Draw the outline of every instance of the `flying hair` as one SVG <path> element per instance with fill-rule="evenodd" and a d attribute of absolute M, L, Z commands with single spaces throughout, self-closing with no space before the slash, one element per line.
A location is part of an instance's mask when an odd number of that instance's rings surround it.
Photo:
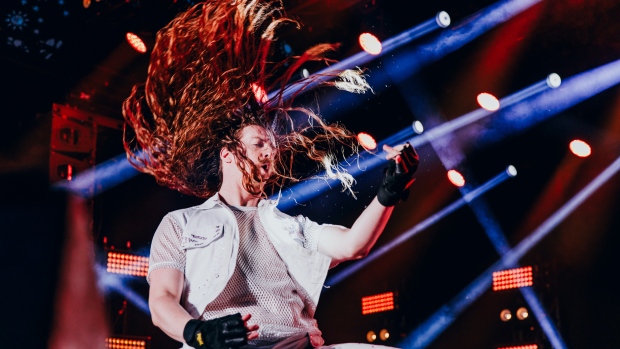
<path fill-rule="evenodd" d="M 277 150 L 274 161 L 275 175 L 267 181 L 265 188 L 281 187 L 288 181 L 300 181 L 293 168 L 296 156 L 302 156 L 323 166 L 331 178 L 339 178 L 348 190 L 355 181 L 336 164 L 336 154 L 342 154 L 343 147 L 356 154 L 358 145 L 356 137 L 341 124 L 328 124 L 312 110 L 293 105 L 295 97 L 284 99 L 283 93 L 292 76 L 307 61 L 331 62 L 325 54 L 338 48 L 337 44 L 320 44 L 312 47 L 299 56 L 288 58 L 281 62 L 270 62 L 277 30 L 284 25 L 300 26 L 297 22 L 286 17 L 280 1 L 239 0 L 234 1 L 208 1 L 196 4 L 178 15 L 157 33 L 145 83 L 134 86 L 130 95 L 123 103 L 125 125 L 123 142 L 130 163 L 140 171 L 154 176 L 159 183 L 185 194 L 206 198 L 216 193 L 222 183 L 219 153 L 224 146 L 235 154 L 238 168 L 242 171 L 244 188 L 253 194 L 266 196 L 265 191 L 254 184 L 262 182 L 258 167 L 247 158 L 242 144 L 239 140 L 239 132 L 247 125 L 257 125 L 266 129 L 272 139 Z M 345 70 L 329 74 L 337 80 L 323 83 L 352 92 L 361 93 L 371 89 L 360 70 Z M 263 87 L 265 91 L 279 91 L 267 104 L 256 100 L 254 92 L 257 86 Z M 303 123 L 292 117 L 290 113 L 301 113 L 307 116 Z M 292 83 L 305 85 L 314 80 L 310 77 Z"/>

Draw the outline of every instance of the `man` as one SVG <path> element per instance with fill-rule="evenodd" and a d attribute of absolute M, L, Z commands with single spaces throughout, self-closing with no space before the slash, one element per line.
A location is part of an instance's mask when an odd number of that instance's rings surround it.
<path fill-rule="evenodd" d="M 201 205 L 172 212 L 164 217 L 153 238 L 148 279 L 150 283 L 149 304 L 154 324 L 175 340 L 184 343 L 184 347 L 217 349 L 244 347 L 285 349 L 318 347 L 324 344 L 314 316 L 321 289 L 329 267 L 341 262 L 365 256 L 381 234 L 395 205 L 405 197 L 418 164 L 418 158 L 412 146 L 384 147 L 389 164 L 377 195 L 350 228 L 332 225 L 320 225 L 303 216 L 291 217 L 277 210 L 277 202 L 264 199 L 268 188 L 277 188 L 286 180 L 295 180 L 291 166 L 296 154 L 304 154 L 308 160 L 319 162 L 346 185 L 351 185 L 348 176 L 332 164 L 340 146 L 355 148 L 355 137 L 341 125 L 328 125 L 310 111 L 287 103 L 279 97 L 271 104 L 256 100 L 253 92 L 268 81 L 266 55 L 276 26 L 289 20 L 281 16 L 278 3 L 242 0 L 204 2 L 184 12 L 158 33 L 145 86 L 137 86 L 124 104 L 124 114 L 127 122 L 125 146 L 131 161 L 141 171 L 154 175 L 159 182 L 173 189 L 208 199 Z M 321 45 L 310 50 L 290 67 L 296 70 L 304 60 L 318 59 L 331 48 Z M 308 124 L 299 127 L 287 113 L 292 110 L 308 114 Z M 359 77 L 343 83 L 363 85 Z"/>

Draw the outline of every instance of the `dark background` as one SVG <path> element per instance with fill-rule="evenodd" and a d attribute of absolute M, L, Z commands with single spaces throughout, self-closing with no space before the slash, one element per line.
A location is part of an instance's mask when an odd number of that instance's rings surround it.
<path fill-rule="evenodd" d="M 140 55 L 128 46 L 123 35 L 129 30 L 142 34 L 151 49 L 155 32 L 191 2 L 185 1 L 93 1 L 88 9 L 76 1 L 8 1 L 0 3 L 0 76 L 3 83 L 0 136 L 0 175 L 12 182 L 10 195 L 33 184 L 31 179 L 48 171 L 52 103 L 64 104 L 121 121 L 120 106 L 134 84 L 145 80 L 149 54 Z M 553 0 L 541 2 L 426 67 L 398 85 L 390 82 L 375 94 L 362 97 L 362 103 L 341 106 L 345 112 L 325 111 L 325 107 L 347 93 L 319 90 L 322 112 L 356 132 L 369 132 L 379 140 L 411 125 L 414 120 L 429 121 L 430 114 L 408 108 L 407 100 L 431 107 L 447 121 L 478 108 L 475 96 L 482 91 L 505 97 L 545 78 L 552 71 L 566 78 L 620 59 L 620 3 L 614 0 Z M 470 183 L 483 183 L 513 164 L 520 174 L 494 188 L 476 202 L 484 203 L 512 246 L 520 242 L 620 155 L 620 108 L 617 87 L 612 87 L 542 122 L 490 142 L 477 139 L 466 129 L 455 134 L 448 152 L 465 154 L 459 169 Z M 388 328 L 393 337 L 382 344 L 395 345 L 456 295 L 499 258 L 472 209 L 465 205 L 341 283 L 324 291 L 316 316 L 327 343 L 366 342 L 366 332 Z M 525 255 L 519 264 L 535 266 L 537 279 L 533 287 L 569 348 L 620 348 L 620 298 L 616 296 L 618 232 L 618 178 L 616 174 Z M 277 43 L 278 54 L 299 54 L 310 45 L 323 42 L 342 42 L 342 47 L 333 57 L 341 60 L 359 51 L 356 35 L 369 29 L 384 40 L 433 17 L 441 9 L 451 14 L 452 30 L 493 1 L 438 1 L 426 4 L 417 2 L 308 0 L 284 2 L 288 14 L 304 23 L 300 31 L 286 32 Z M 112 247 L 137 253 L 147 250 L 154 231 L 165 213 L 202 202 L 157 185 L 149 175 L 139 175 L 93 198 L 93 240 L 98 253 Z M 537 321 L 501 323 L 498 312 L 524 304 L 518 292 L 486 292 L 461 314 L 428 348 L 487 348 L 536 341 L 544 348 L 551 348 Z M 446 178 L 446 168 L 432 146 L 425 144 L 418 149 L 422 161 L 409 199 L 398 207 L 376 247 L 382 246 L 462 195 Z M 357 177 L 357 199 L 335 187 L 317 198 L 287 211 L 291 214 L 303 214 L 320 223 L 351 225 L 375 194 L 381 171 L 376 169 Z M 125 297 L 111 291 L 106 296 L 110 326 L 115 335 L 152 337 L 151 348 L 171 348 L 177 345 L 151 324 L 149 317 L 130 302 L 120 315 Z M 123 153 L 120 129 L 97 129 L 96 164 Z M 398 308 L 390 312 L 361 316 L 360 297 L 389 291 L 396 291 Z M 568 143 L 577 137 L 592 144 L 593 154 L 583 160 L 568 151 Z M 368 64 L 369 74 L 382 74 L 393 61 L 391 53 Z M 145 298 L 149 287 L 143 279 L 130 280 L 127 286 Z M 407 45 L 403 50 L 437 37 L 435 32 Z M 330 276 L 352 264 L 345 263 L 330 272 Z M 17 233 L 2 228 L 2 235 Z"/>

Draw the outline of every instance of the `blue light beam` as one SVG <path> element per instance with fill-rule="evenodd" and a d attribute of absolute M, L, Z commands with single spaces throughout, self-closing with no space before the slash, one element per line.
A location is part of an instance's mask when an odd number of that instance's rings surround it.
<path fill-rule="evenodd" d="M 482 185 L 466 194 L 461 198 L 426 219 L 385 245 L 379 248 L 364 258 L 358 261 L 334 275 L 328 278 L 325 284 L 330 287 L 336 285 L 378 258 L 382 256 L 397 246 L 414 236 L 421 231 L 431 226 L 459 208 L 474 200 L 507 179 L 511 177 L 504 171 Z"/>
<path fill-rule="evenodd" d="M 404 128 L 393 135 L 380 142 L 376 149 L 380 149 L 385 144 L 391 145 L 410 142 L 413 147 L 417 148 L 427 143 L 435 141 L 485 117 L 498 112 L 480 108 L 433 128 L 420 135 L 416 134 L 412 127 Z M 326 179 L 324 170 L 314 178 L 295 185 L 283 192 L 287 195 L 280 196 L 278 208 L 284 211 L 309 200 L 319 195 L 330 188 L 340 186 L 339 181 L 334 179 Z M 364 171 L 373 169 L 386 162 L 384 157 L 368 153 L 369 156 L 358 161 L 354 156 L 339 164 L 342 168 L 355 177 Z M 545 79 L 525 88 L 500 100 L 500 110 L 543 91 L 548 87 Z"/>
<path fill-rule="evenodd" d="M 107 294 L 111 292 L 115 292 L 121 295 L 145 314 L 150 315 L 150 310 L 148 306 L 148 302 L 139 294 L 126 285 L 126 283 L 130 277 L 128 276 L 123 276 L 107 272 L 106 267 L 99 265 L 95 267 L 98 279 L 98 286 L 103 294 Z"/>
<path fill-rule="evenodd" d="M 86 170 L 79 174 L 71 181 L 65 181 L 56 183 L 54 187 L 59 189 L 68 191 L 77 195 L 87 198 L 91 198 L 141 173 L 135 169 L 128 161 L 124 153 L 104 162 L 93 168 Z"/>
<path fill-rule="evenodd" d="M 390 57 L 388 61 L 384 59 L 385 73 L 376 72 L 370 75 L 367 80 L 369 84 L 377 94 L 393 84 L 407 79 L 428 65 L 440 59 L 462 47 L 498 25 L 505 22 L 522 12 L 542 1 L 543 0 L 506 0 L 498 2 L 471 15 L 466 18 L 450 30 L 442 31 L 440 35 L 431 42 L 402 51 Z M 323 111 L 322 116 L 328 120 L 334 115 L 342 115 L 353 109 L 360 104 L 366 102 L 368 97 L 350 93 L 342 93 L 338 91 L 332 91 L 321 98 L 319 109 Z"/>
<path fill-rule="evenodd" d="M 483 294 L 492 285 L 492 272 L 505 269 L 517 263 L 520 258 L 534 246 L 590 196 L 593 192 L 600 188 L 607 180 L 617 173 L 620 168 L 620 158 L 617 158 L 614 162 L 570 200 L 552 215 L 529 235 L 477 278 L 447 304 L 442 307 L 400 343 L 399 347 L 406 349 L 414 349 L 425 348 L 443 332 L 463 311 Z M 555 348 L 563 348 L 562 343 L 553 342 L 553 338 L 549 338 Z M 548 331 L 558 331 L 549 327 Z"/>
<path fill-rule="evenodd" d="M 508 134 L 516 133 L 543 121 L 559 113 L 620 83 L 620 59 L 574 76 L 564 80 L 559 88 L 546 90 L 509 108 L 503 108 L 487 127 L 480 135 L 478 142 L 489 143 L 502 138 Z"/>
<path fill-rule="evenodd" d="M 397 48 L 407 44 L 418 38 L 439 28 L 444 28 L 448 26 L 450 21 L 449 15 L 445 12 L 441 11 L 434 17 L 398 35 L 388 39 L 382 43 L 382 52 L 377 55 L 373 55 L 366 52 L 362 51 L 312 75 L 307 84 L 303 84 L 295 83 L 286 87 L 282 95 L 282 99 L 286 100 L 302 90 L 309 90 L 315 87 L 321 83 L 334 77 L 328 74 L 364 65 L 374 59 L 390 52 Z M 267 96 L 271 102 L 277 95 L 278 91 L 273 91 Z"/>

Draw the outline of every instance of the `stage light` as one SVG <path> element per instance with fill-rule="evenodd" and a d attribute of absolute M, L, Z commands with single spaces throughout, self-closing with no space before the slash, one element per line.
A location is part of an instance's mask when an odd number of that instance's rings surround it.
<path fill-rule="evenodd" d="M 512 319 L 512 314 L 510 310 L 508 309 L 503 309 L 500 313 L 500 317 L 501 321 L 506 322 Z"/>
<path fill-rule="evenodd" d="M 267 102 L 268 101 L 268 97 L 266 92 L 264 88 L 255 83 L 252 83 L 251 85 L 253 93 L 254 93 L 256 101 L 263 104 Z"/>
<path fill-rule="evenodd" d="M 532 286 L 533 284 L 533 272 L 531 266 L 523 267 L 493 272 L 492 276 L 493 280 L 493 291 L 499 291 L 509 289 Z"/>
<path fill-rule="evenodd" d="M 379 39 L 375 36 L 369 33 L 362 33 L 359 37 L 359 43 L 362 49 L 366 52 L 372 55 L 377 55 L 381 53 L 382 49 L 382 45 Z"/>
<path fill-rule="evenodd" d="M 516 312 L 516 316 L 519 320 L 523 320 L 529 317 L 529 313 L 527 309 L 528 308 L 523 307 L 519 307 Z"/>
<path fill-rule="evenodd" d="M 389 339 L 390 335 L 389 331 L 386 329 L 382 329 L 379 334 L 379 338 L 383 341 L 387 341 L 385 340 Z"/>
<path fill-rule="evenodd" d="M 305 67 L 303 70 L 302 68 L 301 74 L 303 78 L 305 78 L 309 77 L 310 73 L 309 72 Z"/>
<path fill-rule="evenodd" d="M 113 337 L 109 338 L 106 338 L 106 349 L 145 349 L 149 347 L 150 337 L 124 337 L 126 338 L 120 337 Z"/>
<path fill-rule="evenodd" d="M 574 140 L 570 143 L 569 147 L 573 154 L 574 154 L 579 157 L 587 157 L 592 154 L 591 153 L 591 147 L 585 142 L 581 140 Z"/>
<path fill-rule="evenodd" d="M 552 88 L 558 88 L 561 84 L 561 78 L 558 74 L 554 73 L 550 73 L 552 74 L 549 74 L 546 80 L 547 85 Z"/>
<path fill-rule="evenodd" d="M 148 275 L 148 257 L 118 252 L 107 252 L 107 271 L 111 273 L 144 277 Z"/>
<path fill-rule="evenodd" d="M 445 28 L 449 26 L 451 22 L 451 19 L 448 13 L 444 11 L 441 11 L 437 13 L 436 17 L 436 21 L 439 26 L 443 28 Z"/>
<path fill-rule="evenodd" d="M 461 187 L 465 185 L 465 180 L 464 178 L 458 171 L 454 170 L 449 170 L 447 174 L 449 181 L 454 185 L 458 187 Z"/>
<path fill-rule="evenodd" d="M 419 134 L 423 133 L 424 129 L 424 127 L 422 123 L 418 120 L 417 120 L 412 123 L 412 127 L 413 131 L 417 134 Z"/>
<path fill-rule="evenodd" d="M 131 32 L 127 32 L 126 35 L 126 39 L 127 41 L 133 49 L 140 53 L 146 53 L 147 49 L 147 48 L 144 42 L 138 35 Z"/>
<path fill-rule="evenodd" d="M 480 93 L 477 97 L 477 101 L 480 106 L 484 109 L 488 110 L 489 111 L 495 111 L 499 109 L 500 105 L 500 103 L 498 99 L 494 96 L 488 93 Z"/>
<path fill-rule="evenodd" d="M 377 337 L 376 333 L 372 330 L 367 332 L 366 337 L 367 341 L 371 343 L 375 341 Z"/>
<path fill-rule="evenodd" d="M 392 310 L 395 308 L 394 296 L 394 292 L 388 292 L 384 293 L 375 295 L 362 297 L 361 301 L 362 305 L 362 315 L 364 315 Z"/>
<path fill-rule="evenodd" d="M 517 175 L 517 171 L 515 167 L 513 165 L 509 165 L 506 169 L 506 172 L 509 176 L 514 177 Z"/>
<path fill-rule="evenodd" d="M 357 138 L 361 145 L 367 150 L 372 151 L 370 150 L 375 150 L 377 147 L 377 143 L 373 137 L 367 133 L 362 132 L 357 135 Z"/>
<path fill-rule="evenodd" d="M 73 174 L 74 170 L 72 165 L 68 164 L 62 164 L 57 167 L 57 177 L 61 179 L 64 179 L 70 181 L 73 179 Z"/>
<path fill-rule="evenodd" d="M 499 347 L 496 349 L 538 349 L 538 345 L 534 344 L 526 344 L 528 345 L 523 345 L 504 347 Z"/>

